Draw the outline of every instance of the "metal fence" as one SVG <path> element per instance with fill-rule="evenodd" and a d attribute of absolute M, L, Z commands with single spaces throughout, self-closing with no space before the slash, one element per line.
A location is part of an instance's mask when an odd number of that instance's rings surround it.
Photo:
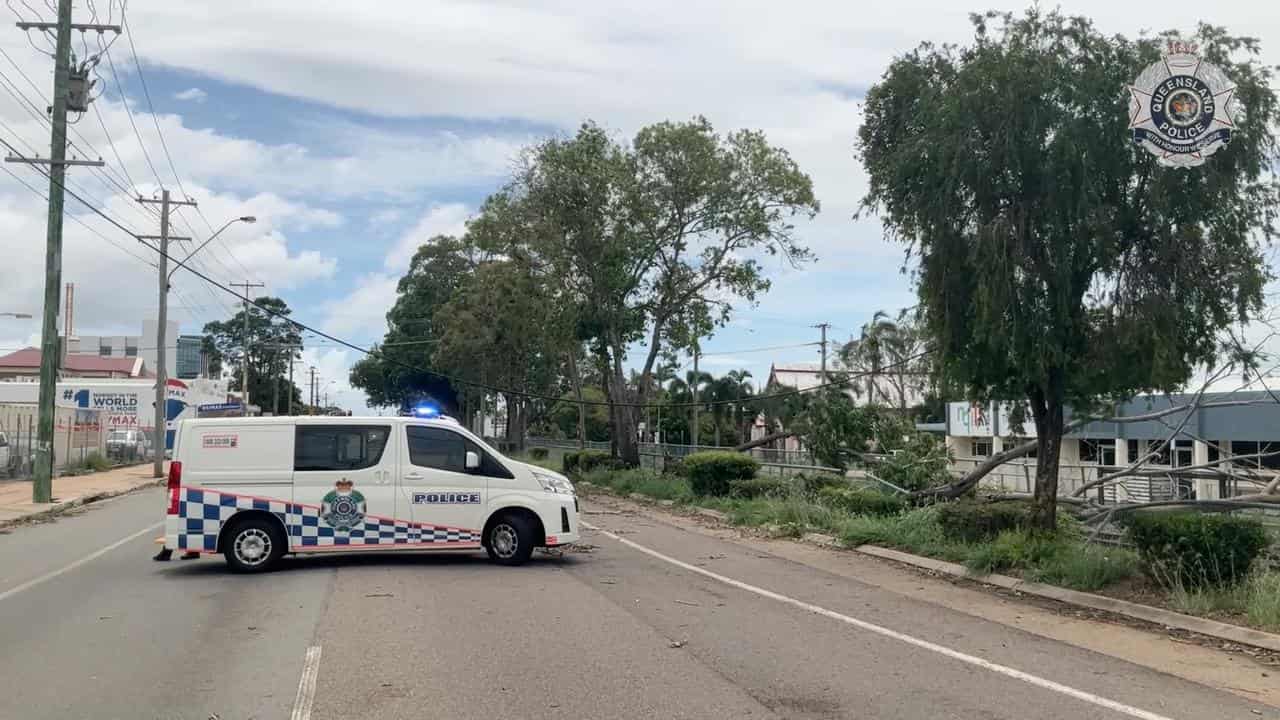
<path fill-rule="evenodd" d="M 55 414 L 53 453 L 55 474 L 64 474 L 70 470 L 82 466 L 95 455 L 106 457 L 107 428 L 102 424 L 101 411 L 58 407 Z M 35 406 L 24 404 L 0 404 L 0 431 L 4 436 L 4 447 L 0 447 L 0 477 L 27 478 L 33 474 L 38 416 Z"/>
<path fill-rule="evenodd" d="M 778 475 L 788 475 L 809 471 L 842 473 L 839 469 L 820 466 L 807 452 L 758 448 L 754 448 L 745 452 L 758 460 L 764 473 Z M 678 460 L 696 452 L 711 451 L 732 451 L 731 447 L 661 443 L 639 443 L 639 452 L 642 466 L 662 470 L 668 460 Z M 543 438 L 529 438 L 526 443 L 532 447 L 542 447 L 569 450 L 578 450 L 578 441 Z M 584 445 L 586 449 L 605 451 L 610 451 L 611 443 L 587 441 Z"/>

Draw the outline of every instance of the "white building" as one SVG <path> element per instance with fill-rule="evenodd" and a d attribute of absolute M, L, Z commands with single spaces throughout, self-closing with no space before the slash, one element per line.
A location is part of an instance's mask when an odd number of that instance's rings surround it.
<path fill-rule="evenodd" d="M 1155 477 L 1131 477 L 1091 495 L 1105 502 L 1183 498 L 1214 499 L 1257 491 L 1258 486 L 1243 477 L 1246 471 L 1257 477 L 1273 477 L 1280 469 L 1280 406 L 1265 392 L 1239 392 L 1228 395 L 1205 394 L 1202 403 L 1228 399 L 1252 404 L 1195 410 L 1189 418 L 1184 410 L 1153 420 L 1125 423 L 1090 423 L 1064 437 L 1060 454 L 1059 491 L 1064 496 L 1113 469 L 1123 468 L 1154 450 L 1178 428 L 1182 427 L 1171 444 L 1146 463 L 1145 470 L 1167 471 Z M 954 459 L 953 470 L 965 473 L 992 455 L 1035 437 L 1035 428 L 1029 412 L 1020 431 L 1010 415 L 1011 403 L 974 404 L 954 401 L 948 404 L 946 442 Z M 1027 493 L 1034 487 L 1035 455 L 1000 466 L 983 480 L 984 488 Z M 1143 415 L 1193 402 L 1194 395 L 1141 396 L 1115 409 L 1114 417 Z M 1277 456 L 1243 459 L 1215 467 L 1241 476 L 1237 478 L 1210 478 L 1184 468 L 1209 465 L 1224 457 L 1278 452 Z"/>
<path fill-rule="evenodd" d="M 104 336 L 74 335 L 67 344 L 66 351 L 67 355 L 90 355 L 121 358 L 137 357 L 142 359 L 145 367 L 154 370 L 157 366 L 157 331 L 158 321 L 154 318 L 146 318 L 143 323 L 141 336 Z M 166 377 L 177 377 L 179 323 L 168 321 L 166 333 Z"/>

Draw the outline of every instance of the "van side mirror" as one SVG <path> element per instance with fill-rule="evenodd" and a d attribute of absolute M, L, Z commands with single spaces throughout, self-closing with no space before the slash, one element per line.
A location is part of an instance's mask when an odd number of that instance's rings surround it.
<path fill-rule="evenodd" d="M 479 454 L 473 451 L 467 451 L 465 454 L 465 461 L 464 465 L 465 469 L 469 471 L 478 469 L 481 465 Z"/>

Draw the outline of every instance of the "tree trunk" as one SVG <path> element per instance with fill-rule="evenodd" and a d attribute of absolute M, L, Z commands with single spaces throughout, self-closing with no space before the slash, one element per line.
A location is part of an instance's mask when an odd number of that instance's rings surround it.
<path fill-rule="evenodd" d="M 1057 370 L 1050 370 L 1050 381 L 1047 391 L 1037 388 L 1028 393 L 1037 433 L 1037 462 L 1033 501 L 1029 522 L 1032 530 L 1039 532 L 1053 532 L 1056 528 L 1056 513 L 1061 443 L 1064 430 L 1064 414 L 1061 372 Z"/>
<path fill-rule="evenodd" d="M 625 352 L 625 346 L 615 338 L 610 344 L 612 389 L 611 407 L 615 422 L 612 435 L 615 454 L 626 466 L 640 467 L 639 450 L 636 434 L 637 428 L 637 408 L 627 404 L 633 396 L 627 385 L 622 363 Z M 643 385 L 639 396 L 643 400 Z"/>
<path fill-rule="evenodd" d="M 577 346 L 568 353 L 568 364 L 576 400 L 578 413 L 577 426 L 577 438 L 579 450 L 585 448 L 585 425 L 586 411 L 583 402 L 583 395 L 582 380 L 576 357 Z"/>
<path fill-rule="evenodd" d="M 721 414 L 717 413 L 713 414 L 714 428 L 713 436 L 714 440 L 714 444 L 717 448 L 721 446 L 721 423 L 722 419 Z"/>

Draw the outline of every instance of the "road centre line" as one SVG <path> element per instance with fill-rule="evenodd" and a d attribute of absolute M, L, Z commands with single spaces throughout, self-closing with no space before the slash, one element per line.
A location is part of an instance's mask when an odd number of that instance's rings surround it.
<path fill-rule="evenodd" d="M 294 705 L 291 713 L 290 720 L 310 720 L 316 690 L 321 651 L 321 646 L 310 646 L 306 651 L 303 670 L 300 680 Z"/>
<path fill-rule="evenodd" d="M 151 533 L 162 527 L 164 523 L 156 523 L 119 540 L 63 567 L 28 581 L 6 591 L 0 593 L 0 602 L 29 589 L 84 565 L 145 534 Z"/>
<path fill-rule="evenodd" d="M 959 651 L 784 595 L 725 576 L 679 560 L 583 521 L 581 526 L 596 531 L 633 549 L 683 569 L 709 578 L 730 586 L 871 632 L 1033 685 L 1142 720 L 1173 720 L 1171 718 L 1113 700 Z"/>

